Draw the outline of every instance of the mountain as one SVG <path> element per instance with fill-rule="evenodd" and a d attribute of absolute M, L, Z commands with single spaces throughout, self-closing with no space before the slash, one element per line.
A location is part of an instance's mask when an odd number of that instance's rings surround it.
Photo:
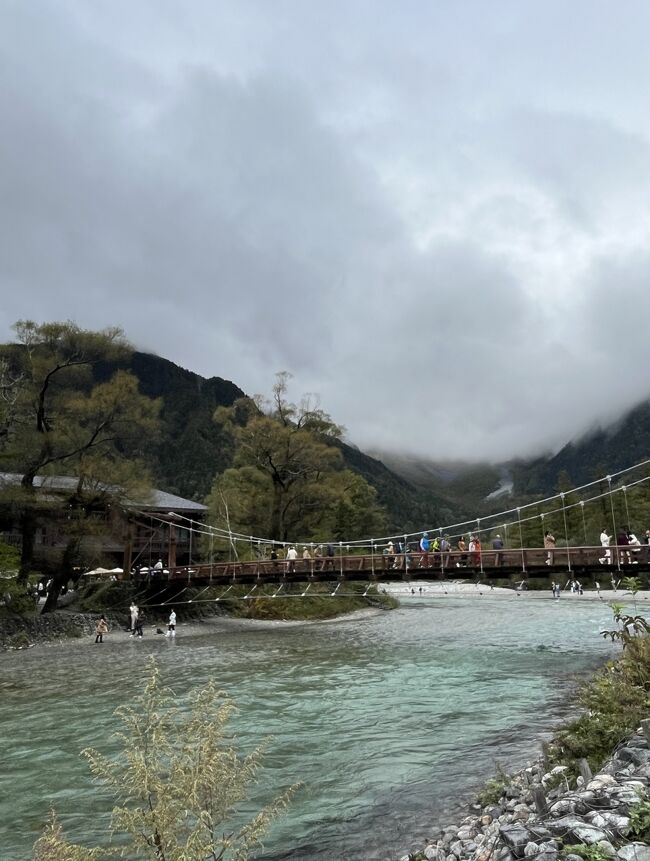
<path fill-rule="evenodd" d="M 569 442 L 555 455 L 530 461 L 521 461 L 511 465 L 514 481 L 514 490 L 517 495 L 549 495 L 558 491 L 558 480 L 562 475 L 572 486 L 579 486 L 626 468 L 650 458 L 650 399 L 639 404 L 614 423 L 603 428 L 594 429 L 577 440 Z"/>
<path fill-rule="evenodd" d="M 468 463 L 460 461 L 434 461 L 415 456 L 382 452 L 373 452 L 392 471 L 414 485 L 447 500 L 452 507 L 465 516 L 480 512 L 489 496 L 498 492 L 504 483 L 508 481 L 510 473 L 505 466 L 486 463 Z"/>
<path fill-rule="evenodd" d="M 161 357 L 134 351 L 127 361 L 119 364 L 101 363 L 95 367 L 95 377 L 98 382 L 106 380 L 119 367 L 130 371 L 138 378 L 140 391 L 149 397 L 162 399 L 160 439 L 151 442 L 148 460 L 154 483 L 167 491 L 201 502 L 209 491 L 215 474 L 230 466 L 232 454 L 229 441 L 211 419 L 217 406 L 229 406 L 245 393 L 233 383 L 218 377 L 204 378 Z"/>
<path fill-rule="evenodd" d="M 149 452 L 149 464 L 155 484 L 168 491 L 201 502 L 210 491 L 215 475 L 231 465 L 232 451 L 229 440 L 211 418 L 217 406 L 228 406 L 246 394 L 233 383 L 218 377 L 205 378 L 156 355 L 134 352 L 124 363 L 100 363 L 95 370 L 95 378 L 99 383 L 109 378 L 118 367 L 130 370 L 138 379 L 141 392 L 148 396 L 162 399 L 161 421 L 162 427 L 160 439 L 152 441 Z M 429 525 L 448 522 L 459 515 L 456 504 L 434 489 L 415 485 L 407 479 L 394 473 L 382 462 L 341 441 L 339 445 L 346 466 L 360 473 L 377 491 L 379 501 L 387 510 L 389 521 L 388 531 L 392 533 L 411 532 Z"/>
<path fill-rule="evenodd" d="M 421 487 L 447 499 L 451 505 L 471 516 L 510 507 L 514 500 L 522 501 L 558 493 L 560 480 L 565 487 L 582 485 L 618 471 L 650 458 L 650 399 L 639 404 L 615 422 L 607 426 L 595 428 L 578 439 L 569 442 L 555 454 L 551 455 L 496 464 L 472 464 L 464 462 L 437 462 L 403 454 L 375 453 L 392 470 L 416 486 Z"/>

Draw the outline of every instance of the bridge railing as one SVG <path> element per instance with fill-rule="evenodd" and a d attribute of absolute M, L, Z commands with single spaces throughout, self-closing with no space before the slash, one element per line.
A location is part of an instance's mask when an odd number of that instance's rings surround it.
<path fill-rule="evenodd" d="M 135 576 L 160 580 L 213 581 L 222 582 L 226 579 L 250 581 L 274 581 L 285 578 L 296 580 L 342 578 L 363 574 L 376 578 L 402 576 L 446 576 L 481 573 L 496 577 L 500 569 L 509 574 L 515 571 L 543 573 L 545 569 L 556 572 L 603 568 L 604 572 L 625 568 L 627 573 L 633 573 L 637 565 L 648 567 L 650 560 L 650 546 L 643 545 L 604 548 L 600 546 L 583 546 L 579 547 L 486 549 L 476 552 L 454 550 L 387 554 L 379 553 L 354 554 L 291 560 L 260 560 L 218 562 L 181 566 L 160 571 L 150 570 Z"/>

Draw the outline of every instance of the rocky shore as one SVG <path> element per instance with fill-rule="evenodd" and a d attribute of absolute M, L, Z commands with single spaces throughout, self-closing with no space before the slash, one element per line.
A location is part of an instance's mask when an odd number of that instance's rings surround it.
<path fill-rule="evenodd" d="M 650 834 L 650 802 L 644 803 L 650 782 L 650 749 L 644 731 L 640 731 L 618 747 L 601 771 L 592 777 L 585 762 L 583 775 L 570 782 L 567 766 L 558 766 L 547 772 L 541 760 L 513 775 L 489 782 L 484 791 L 485 795 L 492 795 L 493 803 L 473 805 L 473 812 L 458 824 L 442 827 L 421 851 L 405 855 L 399 861 L 517 861 L 521 859 L 579 861 L 650 861 L 650 846 L 642 840 Z M 645 827 L 640 829 L 639 822 L 645 818 Z"/>

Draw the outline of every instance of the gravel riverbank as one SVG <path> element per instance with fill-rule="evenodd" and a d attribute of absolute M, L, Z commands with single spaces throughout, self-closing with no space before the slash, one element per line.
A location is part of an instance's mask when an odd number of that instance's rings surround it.
<path fill-rule="evenodd" d="M 638 730 L 636 734 L 618 747 L 606 765 L 593 777 L 588 773 L 570 783 L 565 766 L 558 766 L 547 772 L 541 759 L 512 776 L 503 775 L 488 784 L 484 792 L 491 795 L 490 803 L 473 805 L 471 814 L 456 823 L 440 826 L 423 850 L 401 856 L 400 861 L 516 861 L 529 858 L 538 861 L 580 861 L 585 858 L 600 861 L 610 858 L 620 861 L 650 861 L 650 846 L 639 838 L 650 834 L 650 829 L 639 836 L 634 834 L 634 808 L 644 799 L 650 785 L 650 748 L 643 730 Z M 650 818 L 650 803 L 646 815 Z"/>

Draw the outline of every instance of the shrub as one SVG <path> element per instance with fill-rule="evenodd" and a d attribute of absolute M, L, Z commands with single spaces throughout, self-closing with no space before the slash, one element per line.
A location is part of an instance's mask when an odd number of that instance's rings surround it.
<path fill-rule="evenodd" d="M 611 861 L 611 857 L 597 844 L 573 844 L 564 846 L 561 853 L 563 857 L 569 855 L 577 855 L 585 861 Z"/>
<path fill-rule="evenodd" d="M 645 843 L 650 839 L 650 801 L 645 797 L 641 797 L 638 803 L 631 806 L 629 811 L 630 819 L 630 829 L 632 833 Z"/>
<path fill-rule="evenodd" d="M 233 702 L 211 684 L 191 695 L 191 712 L 185 715 L 174 707 L 172 693 L 161 685 L 155 661 L 151 658 L 149 679 L 142 694 L 131 705 L 118 708 L 115 713 L 125 726 L 119 737 L 123 743 L 122 755 L 113 761 L 93 750 L 84 750 L 93 773 L 112 790 L 117 802 L 112 812 L 111 833 L 119 836 L 121 857 L 149 859 L 157 861 L 205 861 L 208 857 L 227 861 L 247 861 L 250 851 L 261 846 L 261 839 L 273 818 L 283 811 L 296 787 L 291 787 L 248 821 L 243 822 L 239 807 L 246 799 L 260 767 L 262 747 L 245 756 L 240 756 L 227 733 L 227 725 L 235 708 Z M 66 842 L 54 818 L 34 848 L 34 861 L 89 861 L 100 856 Z M 47 854 L 48 846 L 53 847 L 51 856 Z"/>

